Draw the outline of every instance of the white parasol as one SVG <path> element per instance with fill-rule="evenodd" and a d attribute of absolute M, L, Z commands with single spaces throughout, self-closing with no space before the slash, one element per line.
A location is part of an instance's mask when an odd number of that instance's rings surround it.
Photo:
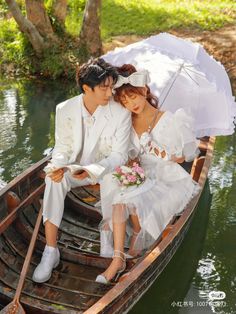
<path fill-rule="evenodd" d="M 194 118 L 196 136 L 227 135 L 234 133 L 234 122 L 236 114 L 236 104 L 233 96 L 229 79 L 227 74 L 222 64 L 209 55 L 200 44 L 191 42 L 166 33 L 162 33 L 136 43 L 127 46 L 123 48 L 117 48 L 113 51 L 107 53 L 102 57 L 107 61 L 116 66 L 119 66 L 125 63 L 131 63 L 138 69 L 147 69 L 150 73 L 151 82 L 149 85 L 152 91 L 159 99 L 159 104 L 162 110 L 168 110 L 175 112 L 178 108 L 182 108 Z"/>

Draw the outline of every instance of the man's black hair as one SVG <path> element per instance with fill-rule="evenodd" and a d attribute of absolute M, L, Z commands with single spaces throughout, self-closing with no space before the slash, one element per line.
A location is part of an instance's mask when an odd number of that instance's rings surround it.
<path fill-rule="evenodd" d="M 86 63 L 81 66 L 78 72 L 77 77 L 77 83 L 81 92 L 84 93 L 83 86 L 84 84 L 88 85 L 92 89 L 96 86 L 102 84 L 108 77 L 112 77 L 114 83 L 116 83 L 118 77 L 118 73 L 116 69 L 110 64 L 106 62 L 101 58 L 97 58 L 95 59 L 91 59 Z"/>

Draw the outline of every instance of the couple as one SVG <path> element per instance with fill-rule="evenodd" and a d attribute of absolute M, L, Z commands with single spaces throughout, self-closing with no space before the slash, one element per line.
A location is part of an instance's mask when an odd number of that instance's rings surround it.
<path fill-rule="evenodd" d="M 135 256 L 154 242 L 159 236 L 176 212 L 182 211 L 194 193 L 195 185 L 190 175 L 178 164 L 186 160 L 192 160 L 197 154 L 197 144 L 191 128 L 191 119 L 180 109 L 175 114 L 159 111 L 157 98 L 152 95 L 148 86 L 149 78 L 147 70 L 138 71 L 131 65 L 125 65 L 116 69 L 102 59 L 94 59 L 83 65 L 80 69 L 78 76 L 78 83 L 81 90 L 81 94 L 58 105 L 56 112 L 55 149 L 54 147 L 51 161 L 46 168 L 46 185 L 43 203 L 43 219 L 45 226 L 46 244 L 41 261 L 35 270 L 33 276 L 33 280 L 40 283 L 49 280 L 53 269 L 59 264 L 60 254 L 57 245 L 57 236 L 64 209 L 64 200 L 67 193 L 73 187 L 97 183 L 91 180 L 87 172 L 72 175 L 64 166 L 76 162 L 84 166 L 94 164 L 99 165 L 104 170 L 97 180 L 100 184 L 101 192 L 101 202 L 103 218 L 101 225 L 101 256 L 113 256 L 112 263 L 105 272 L 96 278 L 96 282 L 107 283 L 125 269 L 127 255 Z M 133 190 L 120 191 L 120 187 L 112 174 L 115 168 L 125 164 L 129 159 L 138 160 L 145 171 L 146 179 L 143 184 Z M 124 250 L 126 234 L 130 235 L 129 251 L 125 255 Z M 114 90 L 114 100 L 111 96 Z"/>

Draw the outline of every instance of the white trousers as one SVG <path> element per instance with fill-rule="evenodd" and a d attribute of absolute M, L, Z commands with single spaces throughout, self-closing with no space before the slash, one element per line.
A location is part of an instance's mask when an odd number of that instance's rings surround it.
<path fill-rule="evenodd" d="M 43 220 L 44 224 L 47 220 L 58 227 L 60 226 L 64 211 L 64 202 L 66 195 L 72 188 L 91 184 L 91 178 L 86 178 L 82 180 L 79 180 L 73 177 L 69 171 L 64 173 L 63 179 L 59 183 L 52 181 L 50 177 L 46 175 L 45 181 L 46 185 L 44 194 L 43 205 Z"/>

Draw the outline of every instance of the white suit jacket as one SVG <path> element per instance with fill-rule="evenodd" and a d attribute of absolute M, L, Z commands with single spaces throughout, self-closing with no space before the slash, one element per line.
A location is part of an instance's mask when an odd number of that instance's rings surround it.
<path fill-rule="evenodd" d="M 105 106 L 103 106 L 99 112 L 89 138 L 89 142 L 87 154 L 92 162 L 100 164 L 106 169 L 103 174 L 113 171 L 116 166 L 123 164 L 128 160 L 128 149 L 130 142 L 131 116 L 130 112 L 121 105 L 113 100 L 112 100 Z M 83 148 L 82 115 L 83 94 L 81 94 L 57 105 L 56 112 L 55 146 L 52 155 L 51 165 L 57 167 L 64 166 L 73 163 L 77 160 L 77 157 Z"/>

